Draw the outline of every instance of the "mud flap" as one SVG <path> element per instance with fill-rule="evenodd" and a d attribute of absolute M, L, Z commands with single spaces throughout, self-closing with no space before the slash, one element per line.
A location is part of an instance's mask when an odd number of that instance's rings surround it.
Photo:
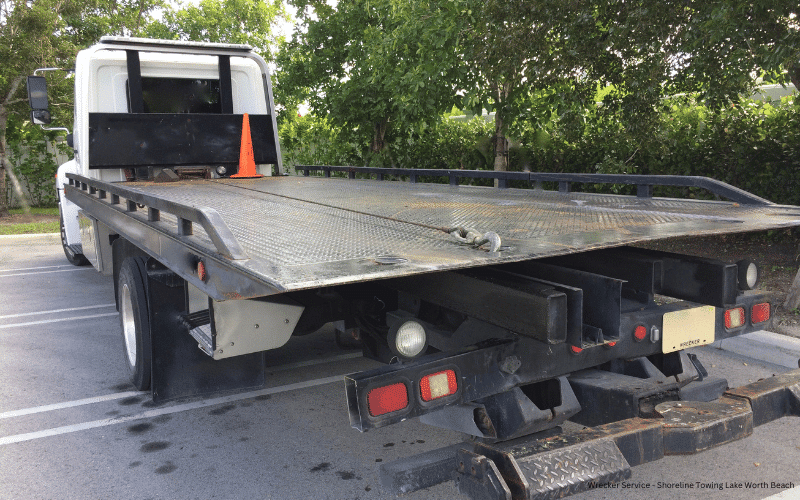
<path fill-rule="evenodd" d="M 148 295 L 152 341 L 152 394 L 154 403 L 191 396 L 208 396 L 219 392 L 259 388 L 265 385 L 265 367 L 263 353 L 255 353 L 219 360 L 212 359 L 199 348 L 197 343 L 189 334 L 186 326 L 181 317 L 186 311 L 185 281 L 169 271 L 158 269 L 151 269 L 148 263 Z"/>

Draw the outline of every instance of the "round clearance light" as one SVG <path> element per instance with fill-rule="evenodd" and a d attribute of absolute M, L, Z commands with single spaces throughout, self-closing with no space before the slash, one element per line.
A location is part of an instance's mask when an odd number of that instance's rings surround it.
<path fill-rule="evenodd" d="M 394 338 L 394 347 L 399 355 L 409 358 L 417 356 L 424 351 L 426 344 L 426 335 L 424 327 L 420 324 L 414 321 L 407 321 L 398 328 Z"/>
<path fill-rule="evenodd" d="M 755 288 L 759 281 L 760 273 L 757 265 L 748 259 L 744 259 L 737 262 L 738 272 L 738 287 L 742 290 L 750 290 Z"/>
<path fill-rule="evenodd" d="M 647 328 L 643 325 L 639 325 L 635 328 L 634 333 L 634 338 L 636 341 L 640 341 L 644 340 L 647 336 L 648 332 Z"/>

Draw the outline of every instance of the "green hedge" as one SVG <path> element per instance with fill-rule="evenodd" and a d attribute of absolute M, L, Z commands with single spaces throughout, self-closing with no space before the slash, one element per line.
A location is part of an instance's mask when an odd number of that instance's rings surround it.
<path fill-rule="evenodd" d="M 800 205 L 800 101 L 797 105 L 792 98 L 784 98 L 781 103 L 770 104 L 748 100 L 718 111 L 713 111 L 688 99 L 677 99 L 667 102 L 654 128 L 643 134 L 630 132 L 619 118 L 585 110 L 582 121 L 571 119 L 569 127 L 563 125 L 561 117 L 554 117 L 545 122 L 514 124 L 510 135 L 518 137 L 509 154 L 509 170 L 520 171 L 688 175 L 707 176 L 723 181 L 778 203 Z M 368 139 L 349 134 L 309 115 L 279 124 L 286 165 L 309 164 L 394 166 L 407 168 L 492 169 L 491 142 L 492 124 L 480 118 L 465 122 L 447 119 L 427 128 L 402 134 L 392 131 L 387 138 L 388 146 L 381 155 L 368 155 Z M 707 193 L 667 188 L 656 191 L 656 195 L 706 197 Z M 586 191 L 607 191 L 609 186 L 583 186 Z M 631 187 L 612 186 L 612 192 L 631 193 Z"/>

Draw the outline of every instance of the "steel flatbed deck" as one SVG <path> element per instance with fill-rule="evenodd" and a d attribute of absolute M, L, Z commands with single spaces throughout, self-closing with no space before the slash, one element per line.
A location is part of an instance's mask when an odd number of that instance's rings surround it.
<path fill-rule="evenodd" d="M 162 183 L 140 182 L 106 183 L 71 174 L 66 197 L 124 237 L 146 242 L 143 249 L 163 262 L 174 264 L 179 274 L 218 299 L 250 297 L 425 273 L 522 261 L 669 238 L 764 230 L 800 225 L 800 207 L 774 205 L 751 195 L 738 202 L 708 201 L 550 191 L 538 189 L 497 189 L 484 187 L 300 176 L 265 177 L 256 179 L 201 179 Z M 482 233 L 492 231 L 501 237 L 502 245 L 497 253 L 461 243 L 444 231 L 455 227 L 472 228 Z M 233 271 L 237 278 L 200 282 L 193 271 L 197 258 L 208 262 L 211 275 L 222 270 Z"/>

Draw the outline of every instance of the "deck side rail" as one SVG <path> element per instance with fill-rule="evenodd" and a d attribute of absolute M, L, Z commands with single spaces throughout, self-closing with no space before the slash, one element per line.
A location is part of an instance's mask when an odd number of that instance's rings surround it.
<path fill-rule="evenodd" d="M 179 239 L 193 235 L 193 224 L 200 225 L 214 245 L 217 252 L 221 255 L 233 260 L 243 260 L 249 258 L 225 222 L 216 210 L 206 207 L 197 207 L 189 206 L 129 189 L 122 186 L 92 179 L 75 174 L 67 173 L 69 185 L 81 190 L 109 205 L 120 205 L 123 198 L 127 204 L 123 210 L 130 213 L 135 212 L 140 208 L 147 209 L 147 222 L 154 223 L 160 222 L 161 212 L 173 215 L 177 218 L 177 228 L 175 236 Z"/>
<path fill-rule="evenodd" d="M 481 178 L 496 179 L 500 189 L 508 188 L 508 181 L 524 181 L 541 188 L 543 182 L 554 182 L 559 184 L 559 193 L 571 193 L 573 183 L 637 185 L 637 198 L 653 198 L 653 186 L 691 187 L 700 188 L 739 204 L 761 206 L 772 205 L 772 202 L 726 183 L 711 178 L 698 176 L 610 174 L 557 173 L 537 172 L 517 172 L 482 170 L 386 168 L 342 166 L 298 165 L 295 170 L 302 171 L 304 176 L 309 176 L 311 172 L 322 171 L 325 177 L 330 177 L 332 172 L 348 172 L 348 179 L 355 179 L 357 174 L 374 175 L 380 180 L 384 180 L 386 176 L 408 176 L 411 183 L 417 183 L 420 176 L 448 177 L 450 185 L 457 186 L 461 178 Z"/>

